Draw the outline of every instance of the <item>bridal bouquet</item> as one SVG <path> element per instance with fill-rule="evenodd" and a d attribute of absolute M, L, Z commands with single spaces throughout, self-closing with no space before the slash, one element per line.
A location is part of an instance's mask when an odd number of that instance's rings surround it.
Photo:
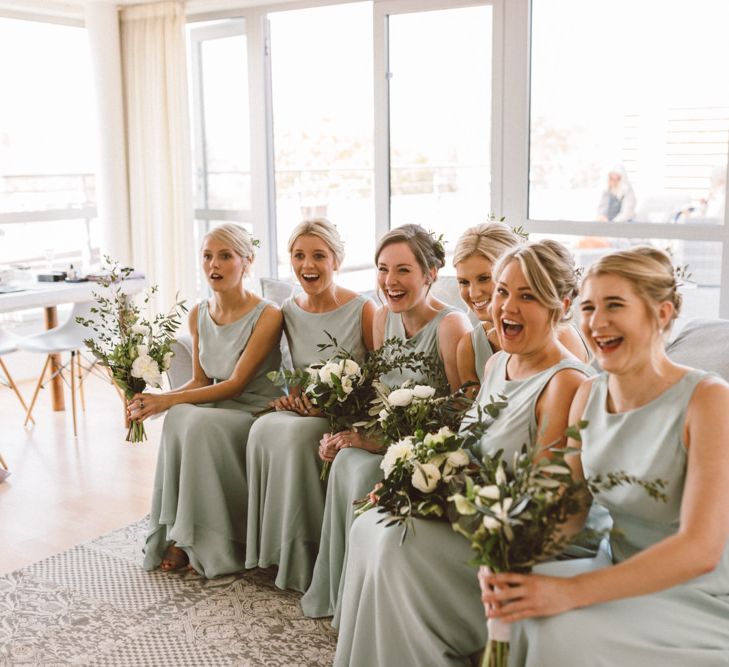
<path fill-rule="evenodd" d="M 187 312 L 184 302 L 178 300 L 169 312 L 156 315 L 151 322 L 141 316 L 140 309 L 123 290 L 122 284 L 132 271 L 105 257 L 105 261 L 111 270 L 99 282 L 111 290 L 111 297 L 93 293 L 97 306 L 91 309 L 92 318 L 77 318 L 78 322 L 92 330 L 94 335 L 84 341 L 99 364 L 107 368 L 114 383 L 128 400 L 148 387 L 161 388 L 162 372 L 168 370 L 173 354 L 171 347 L 175 341 L 174 334 L 180 325 L 182 313 Z M 131 421 L 126 441 L 136 443 L 146 439 L 143 421 Z M 151 296 L 157 291 L 156 285 L 146 293 L 143 304 L 148 304 Z"/>
<path fill-rule="evenodd" d="M 455 475 L 474 465 L 471 451 L 488 427 L 482 418 L 482 408 L 477 407 L 478 418 L 462 427 L 460 431 L 454 432 L 448 425 L 431 432 L 420 429 L 390 445 L 386 451 L 380 466 L 385 474 L 383 480 L 376 485 L 367 498 L 358 503 L 357 513 L 361 514 L 377 506 L 379 512 L 386 515 L 382 520 L 386 526 L 402 526 L 401 544 L 406 539 L 408 530 L 413 527 L 413 518 L 439 519 L 445 517 L 450 482 Z M 495 415 L 507 405 L 504 401 L 495 401 L 489 404 L 489 414 Z"/>
<path fill-rule="evenodd" d="M 329 420 L 331 431 L 356 430 L 367 425 L 368 408 L 377 396 L 387 392 L 387 387 L 381 383 L 380 377 L 388 372 L 406 369 L 426 374 L 437 366 L 430 355 L 414 351 L 408 345 L 397 339 L 385 341 L 383 347 L 369 354 L 362 364 L 358 363 L 349 351 L 339 345 L 336 339 L 326 332 L 329 339 L 328 343 L 317 345 L 321 352 L 331 351 L 329 358 L 303 369 L 273 371 L 266 376 L 278 386 L 286 386 L 288 391 L 302 391 L 314 406 Z M 322 472 L 322 480 L 327 477 L 329 464 L 325 461 Z"/>
<path fill-rule="evenodd" d="M 625 484 L 639 484 L 653 499 L 667 501 L 662 480 L 645 481 L 620 471 L 582 481 L 574 478 L 565 460 L 566 455 L 579 454 L 577 449 L 547 447 L 538 459 L 525 445 L 516 453 L 510 467 L 505 466 L 502 451 L 484 458 L 478 470 L 456 475 L 451 480 L 448 501 L 448 516 L 454 529 L 467 538 L 476 554 L 472 564 L 489 568 L 493 572 L 529 573 L 535 564 L 563 551 L 570 539 L 563 530 L 570 517 L 584 509 L 589 495 Z M 498 619 L 488 619 L 488 641 L 482 667 L 505 667 L 508 661 L 509 625 Z M 586 426 L 585 421 L 567 431 L 568 436 L 579 441 L 579 428 Z"/>

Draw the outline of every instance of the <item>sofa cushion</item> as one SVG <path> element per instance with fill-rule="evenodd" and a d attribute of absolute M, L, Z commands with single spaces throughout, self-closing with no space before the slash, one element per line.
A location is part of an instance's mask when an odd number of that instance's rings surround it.
<path fill-rule="evenodd" d="M 729 320 L 696 318 L 688 320 L 668 346 L 667 353 L 674 362 L 696 368 L 716 373 L 729 382 Z"/>

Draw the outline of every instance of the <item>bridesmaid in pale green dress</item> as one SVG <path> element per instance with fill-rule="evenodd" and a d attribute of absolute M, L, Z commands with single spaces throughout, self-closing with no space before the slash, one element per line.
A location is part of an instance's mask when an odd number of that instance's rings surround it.
<path fill-rule="evenodd" d="M 420 226 L 406 225 L 391 231 L 380 240 L 375 257 L 378 275 L 378 286 L 387 301 L 375 314 L 374 343 L 377 348 L 393 336 L 410 342 L 414 350 L 436 355 L 441 361 L 447 381 L 453 390 L 460 386 L 456 365 L 456 343 L 468 328 L 466 318 L 458 311 L 434 298 L 430 293 L 430 288 L 444 262 L 445 254 L 442 245 Z M 381 443 L 366 441 L 356 432 L 344 432 L 322 440 L 319 454 L 322 458 L 333 462 L 329 477 L 322 534 L 311 586 L 302 599 L 302 608 L 307 616 L 315 617 L 332 616 L 335 612 L 343 581 L 342 574 L 349 528 L 354 518 L 353 502 L 365 496 L 381 478 Z M 382 380 L 392 388 L 410 378 L 422 383 L 434 384 L 438 379 L 406 371 L 389 373 Z"/>
<path fill-rule="evenodd" d="M 470 665 L 472 656 L 481 650 L 487 640 L 476 570 L 469 563 L 473 556 L 468 541 L 443 521 L 417 519 L 402 546 L 400 531 L 382 524 L 383 515 L 372 509 L 357 519 L 351 528 L 344 589 L 340 605 L 339 635 L 335 665 L 347 666 L 397 665 L 401 667 Z M 576 275 L 567 249 L 552 241 L 521 245 L 507 251 L 495 265 L 495 291 L 492 298 L 492 311 L 501 349 L 488 360 L 478 402 L 484 404 L 493 395 L 505 394 L 507 405 L 490 426 L 474 454 L 480 456 L 503 449 L 506 463 L 527 443 L 539 448 L 563 439 L 571 400 L 580 384 L 595 371 L 579 360 L 558 340 L 557 331 L 576 293 Z"/>
<path fill-rule="evenodd" d="M 605 373 L 580 387 L 572 406 L 571 423 L 583 418 L 589 422 L 581 435 L 582 456 L 572 461 L 576 474 L 592 476 L 620 469 L 643 479 L 666 479 L 667 504 L 650 500 L 639 486 L 622 486 L 594 497 L 613 515 L 617 532 L 610 537 L 608 559 L 596 560 L 592 571 L 578 573 L 574 563 L 543 564 L 531 575 L 507 574 L 481 577 L 486 614 L 514 624 L 510 664 L 546 667 L 637 665 L 644 667 L 706 667 L 729 664 L 729 395 L 729 385 L 712 374 L 674 364 L 665 353 L 664 338 L 681 305 L 670 256 L 655 248 L 640 247 L 604 256 L 589 268 L 582 290 L 583 331 Z"/>
<path fill-rule="evenodd" d="M 253 419 L 252 413 L 265 407 L 278 392 L 266 377 L 266 373 L 279 368 L 282 315 L 275 305 L 260 298 L 245 288 L 244 277 L 254 257 L 254 248 L 249 234 L 236 224 L 223 224 L 204 236 L 202 248 L 202 268 L 212 292 L 212 297 L 191 309 L 189 325 L 193 340 L 193 378 L 177 390 L 159 394 L 137 394 L 130 404 L 130 417 L 141 420 L 167 409 L 159 451 L 150 516 L 150 526 L 145 547 L 144 568 L 150 570 L 160 566 L 167 571 L 190 566 L 203 576 L 210 578 L 244 569 L 247 495 L 245 463 L 246 442 Z"/>
<path fill-rule="evenodd" d="M 326 485 L 320 478 L 321 462 L 318 455 L 319 441 L 329 429 L 327 418 L 316 416 L 316 411 L 304 394 L 293 392 L 274 401 L 277 412 L 260 417 L 252 427 L 247 445 L 248 512 L 246 568 L 279 566 L 275 582 L 278 587 L 305 591 L 309 584 L 317 553 L 324 508 Z M 293 271 L 303 290 L 300 295 L 290 297 L 283 305 L 284 327 L 294 368 L 304 368 L 328 356 L 327 351 L 321 352 L 316 345 L 328 342 L 326 331 L 361 364 L 372 345 L 372 322 L 375 309 L 373 301 L 335 284 L 334 277 L 344 258 L 344 247 L 336 227 L 325 218 L 301 222 L 292 233 L 288 245 Z"/>
<path fill-rule="evenodd" d="M 521 239 L 509 226 L 502 222 L 492 221 L 469 228 L 460 236 L 455 246 L 453 260 L 461 298 L 479 322 L 473 329 L 462 337 L 457 347 L 457 366 L 461 384 L 476 383 L 470 390 L 474 396 L 483 380 L 485 364 L 489 357 L 500 349 L 495 327 L 492 321 L 490 308 L 494 287 L 492 278 L 493 266 L 504 252 L 520 243 Z M 589 355 L 585 345 L 575 328 L 571 326 L 563 326 L 558 328 L 558 339 L 577 358 L 584 362 L 588 361 Z"/>

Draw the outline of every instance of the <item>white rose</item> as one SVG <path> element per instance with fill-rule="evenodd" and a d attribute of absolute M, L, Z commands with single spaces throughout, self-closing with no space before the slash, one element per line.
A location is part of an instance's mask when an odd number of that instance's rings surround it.
<path fill-rule="evenodd" d="M 384 473 L 386 479 L 390 475 L 398 460 L 406 461 L 412 456 L 413 448 L 412 439 L 407 437 L 389 446 L 381 462 L 380 466 Z"/>
<path fill-rule="evenodd" d="M 401 388 L 393 391 L 388 395 L 387 399 L 389 404 L 394 407 L 403 407 L 407 406 L 412 402 L 413 398 L 412 390 L 405 388 Z"/>
<path fill-rule="evenodd" d="M 138 345 L 136 349 L 137 351 L 137 355 L 138 357 L 142 357 L 149 356 L 148 347 L 147 345 Z"/>
<path fill-rule="evenodd" d="M 441 473 L 437 466 L 428 463 L 415 465 L 412 478 L 412 484 L 415 488 L 424 493 L 430 493 L 435 489 L 441 477 Z"/>
<path fill-rule="evenodd" d="M 142 324 L 136 324 L 131 327 L 131 332 L 134 334 L 140 334 L 143 336 L 147 336 L 152 332 L 149 326 Z"/>
<path fill-rule="evenodd" d="M 476 508 L 472 504 L 466 497 L 461 494 L 456 494 L 448 498 L 449 501 L 453 501 L 455 504 L 457 512 L 462 515 L 472 515 L 476 513 Z"/>
<path fill-rule="evenodd" d="M 447 465 L 452 469 L 460 468 L 464 467 L 468 465 L 470 461 L 468 454 L 465 450 L 459 449 L 452 452 L 448 453 L 447 458 Z"/>
<path fill-rule="evenodd" d="M 496 500 L 500 499 L 500 494 L 498 486 L 494 485 L 487 486 L 478 488 L 477 493 L 479 497 L 487 499 Z"/>
<path fill-rule="evenodd" d="M 144 380 L 147 385 L 154 387 L 159 387 L 161 383 L 161 376 L 159 367 L 156 361 L 150 357 L 145 355 L 136 358 L 133 363 L 131 373 L 133 377 L 140 378 Z"/>
<path fill-rule="evenodd" d="M 412 390 L 414 397 L 420 399 L 427 399 L 433 397 L 435 394 L 435 388 L 425 385 L 415 385 Z"/>
<path fill-rule="evenodd" d="M 174 352 L 170 351 L 165 354 L 163 358 L 163 370 L 167 370 L 170 368 L 171 364 L 172 357 L 174 356 Z"/>
<path fill-rule="evenodd" d="M 324 383 L 330 386 L 334 386 L 333 385 L 331 378 L 332 375 L 340 376 L 341 373 L 341 369 L 338 363 L 329 362 L 322 367 L 318 372 L 320 380 Z"/>
<path fill-rule="evenodd" d="M 447 427 L 443 427 L 436 433 L 430 433 L 425 435 L 423 441 L 426 446 L 431 447 L 444 443 L 446 439 L 454 435 L 452 431 Z"/>
<path fill-rule="evenodd" d="M 348 395 L 353 391 L 353 385 L 351 377 L 346 376 L 341 379 L 342 389 L 345 394 Z"/>
<path fill-rule="evenodd" d="M 342 370 L 344 374 L 352 376 L 359 376 L 361 373 L 360 366 L 354 360 L 349 359 L 341 361 Z"/>

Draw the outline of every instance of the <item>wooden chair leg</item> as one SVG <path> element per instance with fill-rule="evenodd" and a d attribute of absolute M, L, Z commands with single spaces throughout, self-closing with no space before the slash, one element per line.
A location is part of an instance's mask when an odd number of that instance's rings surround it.
<path fill-rule="evenodd" d="M 8 467 L 6 463 L 1 454 L 0 455 L 0 468 L 1 466 L 4 470 L 8 470 Z"/>
<path fill-rule="evenodd" d="M 74 437 L 77 437 L 77 426 L 76 403 L 76 369 L 77 363 L 75 350 L 71 350 L 70 355 L 70 379 L 71 391 L 72 413 L 73 429 Z"/>
<path fill-rule="evenodd" d="M 8 383 L 10 387 L 14 392 L 17 397 L 23 408 L 24 413 L 28 413 L 28 407 L 25 402 L 6 366 L 0 356 L 0 368 L 7 379 Z M 31 422 L 35 423 L 31 416 Z"/>
<path fill-rule="evenodd" d="M 84 378 L 83 373 L 83 364 L 81 363 L 82 357 L 79 351 L 77 353 L 78 382 L 79 393 L 81 400 L 82 411 L 85 412 L 86 408 L 85 403 Z"/>
<path fill-rule="evenodd" d="M 30 406 L 27 411 L 26 418 L 24 423 L 27 427 L 28 421 L 32 419 L 32 412 L 34 408 L 39 392 L 42 386 L 46 371 L 51 361 L 51 356 L 47 354 L 46 360 L 42 372 L 40 376 L 34 393 L 31 402 Z"/>

